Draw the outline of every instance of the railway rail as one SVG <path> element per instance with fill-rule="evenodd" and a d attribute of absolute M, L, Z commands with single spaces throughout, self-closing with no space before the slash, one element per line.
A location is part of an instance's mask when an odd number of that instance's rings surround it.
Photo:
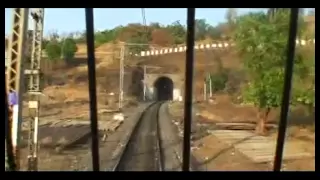
<path fill-rule="evenodd" d="M 123 149 L 113 168 L 113 171 L 163 171 L 163 162 L 161 146 L 160 132 L 159 123 L 159 110 L 163 102 L 155 102 L 148 107 L 141 115 L 130 136 L 125 144 Z"/>

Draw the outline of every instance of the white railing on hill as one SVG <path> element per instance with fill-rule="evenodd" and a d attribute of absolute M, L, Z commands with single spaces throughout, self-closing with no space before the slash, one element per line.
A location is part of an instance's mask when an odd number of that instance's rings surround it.
<path fill-rule="evenodd" d="M 178 47 L 172 47 L 156 49 L 151 50 L 147 51 L 142 51 L 139 53 L 135 54 L 135 56 L 157 56 L 162 55 L 175 53 L 184 52 L 186 51 L 186 46 L 180 46 Z M 235 45 L 229 42 L 221 42 L 219 43 L 215 43 L 199 44 L 194 46 L 195 50 L 214 49 L 225 49 L 230 48 Z M 296 40 L 296 43 L 298 46 L 313 45 L 315 44 L 315 39 L 311 39 L 313 40 Z M 100 55 L 107 54 L 105 55 L 109 54 L 110 56 L 110 52 L 106 52 L 100 51 L 102 52 L 95 52 L 95 53 Z M 76 53 L 76 55 L 84 55 L 87 53 Z M 46 53 L 44 51 L 41 56 L 46 57 Z M 5 60 L 7 57 L 7 52 L 5 52 Z"/>
<path fill-rule="evenodd" d="M 135 55 L 137 56 L 154 56 L 168 54 L 181 52 L 185 52 L 186 50 L 186 46 L 182 46 L 178 47 L 164 48 L 154 50 L 146 51 L 142 51 L 139 53 Z M 214 43 L 200 44 L 194 46 L 194 47 L 196 50 L 201 49 L 226 49 L 231 47 L 235 45 L 234 44 L 227 42 L 222 42 L 218 43 Z M 310 44 L 315 44 L 315 39 L 311 40 L 296 40 L 296 44 L 300 46 L 304 46 Z"/>

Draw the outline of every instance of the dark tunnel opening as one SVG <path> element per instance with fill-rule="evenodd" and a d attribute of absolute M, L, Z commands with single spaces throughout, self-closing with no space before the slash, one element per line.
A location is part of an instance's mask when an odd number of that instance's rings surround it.
<path fill-rule="evenodd" d="M 156 99 L 157 101 L 172 100 L 173 98 L 173 92 L 174 86 L 173 82 L 170 78 L 166 77 L 160 77 L 155 81 L 154 86 L 155 90 L 156 88 Z"/>

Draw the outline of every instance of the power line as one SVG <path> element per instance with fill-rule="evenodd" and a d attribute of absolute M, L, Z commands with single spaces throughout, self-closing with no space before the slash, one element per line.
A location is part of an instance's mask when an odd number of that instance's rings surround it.
<path fill-rule="evenodd" d="M 144 31 L 145 35 L 144 37 L 147 43 L 147 39 L 148 31 L 146 19 L 145 10 L 144 8 L 141 8 L 142 19 L 144 27 Z"/>
<path fill-rule="evenodd" d="M 141 8 L 142 17 L 144 28 L 145 33 L 144 38 L 145 38 L 145 42 L 148 42 L 148 29 L 146 21 L 145 10 L 144 8 Z M 146 81 L 147 67 L 145 66 L 142 68 L 144 69 L 143 72 L 143 99 L 145 102 L 146 98 L 146 84 L 145 79 Z"/>
<path fill-rule="evenodd" d="M 145 10 L 146 9 L 142 8 L 141 9 L 142 16 L 143 24 L 145 26 L 145 30 L 147 25 L 146 21 Z"/>

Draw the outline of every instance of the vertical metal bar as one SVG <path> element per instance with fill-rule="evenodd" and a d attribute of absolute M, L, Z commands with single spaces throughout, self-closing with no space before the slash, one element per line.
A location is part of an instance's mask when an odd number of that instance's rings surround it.
<path fill-rule="evenodd" d="M 212 84 L 211 77 L 209 74 L 209 96 L 211 99 L 212 95 Z"/>
<path fill-rule="evenodd" d="M 32 46 L 31 61 L 29 69 L 25 69 L 25 73 L 29 78 L 29 85 L 28 89 L 29 97 L 29 114 L 31 118 L 29 122 L 29 133 L 28 146 L 29 150 L 28 159 L 28 171 L 35 171 L 39 168 L 37 167 L 38 161 L 37 155 L 38 147 L 38 126 L 40 107 L 40 100 L 39 96 L 41 91 L 40 88 L 40 80 L 41 66 L 40 66 L 42 54 L 42 42 L 43 30 L 44 12 L 44 8 L 38 8 L 31 11 L 31 15 L 33 19 L 34 27 L 32 39 Z"/>
<path fill-rule="evenodd" d="M 280 118 L 277 141 L 276 150 L 274 162 L 274 171 L 279 171 L 281 170 L 283 151 L 284 147 L 285 137 L 287 125 L 287 119 L 289 106 L 291 87 L 294 62 L 295 46 L 296 45 L 295 41 L 297 33 L 298 20 L 299 8 L 291 8 L 290 17 L 290 25 L 288 41 L 287 56 L 286 66 L 285 69 L 284 86 L 283 91 Z"/>
<path fill-rule="evenodd" d="M 87 60 L 88 71 L 89 88 L 90 108 L 91 134 L 92 142 L 91 146 L 92 158 L 92 163 L 93 171 L 99 171 L 99 149 L 98 132 L 97 111 L 97 106 L 96 85 L 96 72 L 95 65 L 94 32 L 94 19 L 93 8 L 85 8 L 86 26 L 87 49 L 88 61 Z"/>
<path fill-rule="evenodd" d="M 193 81 L 193 77 L 194 51 L 194 47 L 195 25 L 195 8 L 187 8 L 187 36 L 186 40 L 187 44 L 186 54 L 186 58 L 185 83 L 186 81 L 185 88 L 185 92 L 184 113 L 184 128 L 183 149 L 183 160 L 182 171 L 189 171 L 190 163 L 190 139 L 191 133 L 192 111 L 192 105 Z"/>
<path fill-rule="evenodd" d="M 122 108 L 123 96 L 123 86 L 124 70 L 124 61 L 125 49 L 125 45 L 123 45 L 125 44 L 121 45 L 120 56 L 120 61 L 119 65 L 120 67 L 119 71 L 120 69 L 119 80 L 119 108 L 120 112 Z"/>
<path fill-rule="evenodd" d="M 143 101 L 146 101 L 146 65 L 144 65 L 143 70 Z"/>
<path fill-rule="evenodd" d="M 22 95 L 24 91 L 24 78 L 23 74 L 24 72 L 24 68 L 23 64 L 26 58 L 25 53 L 25 46 L 28 23 L 29 8 L 13 8 L 13 31 L 11 35 L 9 50 L 9 57 L 10 65 L 7 72 L 8 78 L 8 86 L 9 84 L 8 90 L 12 90 L 16 92 L 18 97 L 18 104 L 13 107 L 14 111 L 13 115 L 11 116 L 12 124 L 11 122 L 12 132 L 11 131 L 13 147 L 15 152 L 16 165 L 17 170 L 21 169 L 20 168 L 20 147 L 19 147 L 21 135 L 20 130 L 21 132 L 22 118 Z M 16 118 L 15 113 L 17 116 Z"/>
<path fill-rule="evenodd" d="M 207 99 L 207 92 L 206 81 L 204 81 L 204 91 L 203 89 L 204 97 L 204 101 L 208 100 Z"/>
<path fill-rule="evenodd" d="M 8 99 L 7 97 L 8 95 L 6 89 L 7 91 L 7 87 L 5 86 L 5 92 L 4 90 L 5 98 L 4 96 L 5 104 L 5 142 L 6 158 L 7 162 L 4 164 L 7 165 L 8 163 L 8 170 L 11 171 L 15 171 L 16 169 L 16 165 L 14 155 L 14 151 L 12 141 L 12 135 L 10 122 L 9 117 L 8 103 Z M 7 78 L 5 76 L 5 85 L 6 85 Z"/>

